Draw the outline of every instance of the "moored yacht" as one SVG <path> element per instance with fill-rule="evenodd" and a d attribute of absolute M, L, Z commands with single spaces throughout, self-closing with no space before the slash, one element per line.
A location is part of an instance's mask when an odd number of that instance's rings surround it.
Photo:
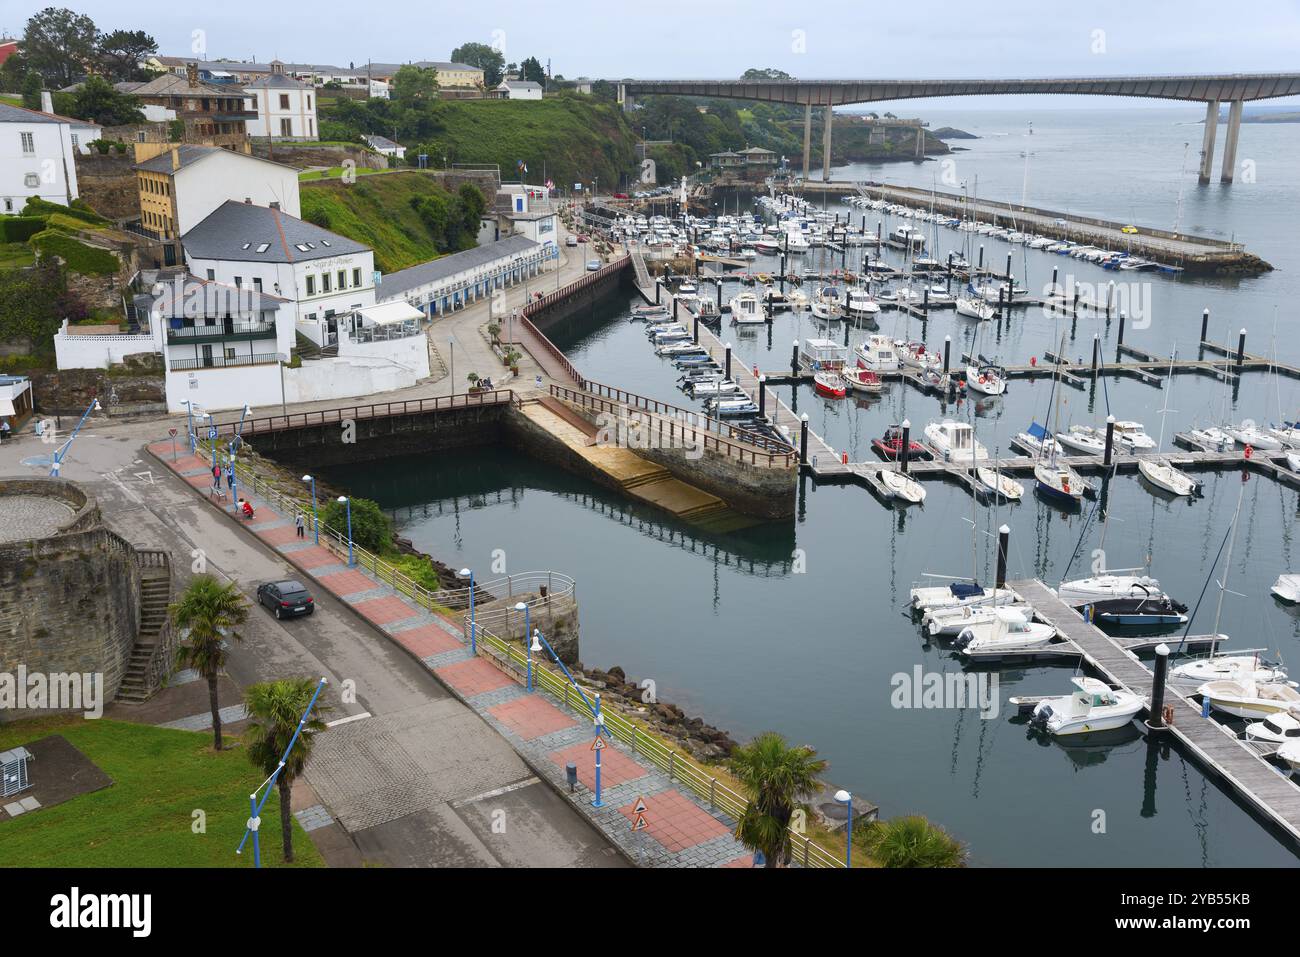
<path fill-rule="evenodd" d="M 1247 678 L 1241 680 L 1223 679 L 1206 682 L 1197 688 L 1197 692 L 1216 710 L 1239 717 L 1258 720 L 1272 714 L 1283 712 L 1300 715 L 1300 693 L 1288 683 L 1258 683 Z"/>
<path fill-rule="evenodd" d="M 893 371 L 900 368 L 900 361 L 895 351 L 893 342 L 887 335 L 873 334 L 855 348 L 855 354 L 858 367 L 878 371 Z"/>
<path fill-rule="evenodd" d="M 742 291 L 730 300 L 732 322 L 736 324 L 757 324 L 766 322 L 767 317 L 761 301 L 758 295 L 752 292 Z"/>
<path fill-rule="evenodd" d="M 1077 690 L 1071 695 L 1042 698 L 1036 706 L 1031 720 L 1033 725 L 1057 736 L 1112 730 L 1127 725 L 1143 706 L 1143 698 L 1129 691 L 1113 689 L 1100 680 L 1089 677 L 1075 677 L 1071 680 Z"/>
<path fill-rule="evenodd" d="M 966 423 L 948 420 L 938 423 L 931 423 L 926 426 L 923 435 L 939 459 L 962 464 L 975 464 L 988 460 L 987 449 L 975 439 L 972 426 Z"/>
<path fill-rule="evenodd" d="M 997 652 L 1011 654 L 1038 649 L 1052 641 L 1057 636 L 1057 630 L 1052 624 L 1032 621 L 1032 613 L 1010 607 L 994 607 L 992 619 L 986 623 L 969 625 L 958 636 L 953 645 L 965 655 L 987 654 Z"/>

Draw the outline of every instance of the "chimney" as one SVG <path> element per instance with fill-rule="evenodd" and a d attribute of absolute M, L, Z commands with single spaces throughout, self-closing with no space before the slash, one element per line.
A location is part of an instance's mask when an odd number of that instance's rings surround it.
<path fill-rule="evenodd" d="M 41 90 L 41 111 L 47 113 L 53 113 L 54 111 L 52 96 L 52 92 L 48 90 Z"/>
<path fill-rule="evenodd" d="M 188 85 L 192 88 L 197 87 L 199 83 L 197 63 L 186 63 L 186 74 Z"/>
<path fill-rule="evenodd" d="M 170 148 L 171 160 L 171 168 L 173 172 L 177 171 L 180 167 L 180 162 L 179 149 L 176 145 Z"/>
<path fill-rule="evenodd" d="M 271 73 L 274 75 L 282 75 L 284 71 L 284 65 L 281 61 L 273 60 L 270 65 L 271 67 Z"/>

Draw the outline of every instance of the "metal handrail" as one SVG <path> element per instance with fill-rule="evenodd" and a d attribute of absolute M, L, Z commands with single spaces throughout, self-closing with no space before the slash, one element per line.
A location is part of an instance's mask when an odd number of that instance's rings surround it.
<path fill-rule="evenodd" d="M 169 359 L 168 366 L 171 371 L 194 370 L 208 368 L 221 368 L 275 364 L 280 361 L 280 356 L 276 354 L 255 354 L 251 355 L 238 355 L 234 357 L 217 356 L 179 359 Z"/>
<path fill-rule="evenodd" d="M 670 747 L 656 735 L 644 729 L 613 709 L 601 708 L 604 725 L 613 738 L 631 746 L 634 752 L 708 801 L 710 809 L 719 809 L 738 822 L 748 807 L 748 799 L 709 773 L 708 769 Z M 563 677 L 534 659 L 532 671 L 534 684 L 576 711 L 585 718 L 594 720 L 593 710 L 583 695 L 571 693 L 573 686 Z M 515 643 L 502 638 L 480 625 L 476 628 L 479 653 L 489 655 L 501 665 L 520 674 L 526 673 L 529 658 Z M 805 867 L 844 867 L 844 862 L 792 827 L 796 857 Z"/>
<path fill-rule="evenodd" d="M 346 420 L 365 419 L 485 405 L 520 404 L 512 389 L 496 389 L 480 393 L 458 394 L 421 399 L 293 413 L 246 420 L 243 425 L 242 434 L 248 434 L 339 423 Z M 219 435 L 234 435 L 239 429 L 238 420 L 216 425 Z"/>

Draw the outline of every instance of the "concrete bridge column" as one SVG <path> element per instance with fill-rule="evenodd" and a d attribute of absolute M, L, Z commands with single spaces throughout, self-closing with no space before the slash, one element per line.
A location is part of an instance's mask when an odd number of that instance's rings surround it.
<path fill-rule="evenodd" d="M 916 147 L 916 153 L 915 158 L 918 162 L 924 160 L 924 130 L 918 126 L 917 132 Z"/>
<path fill-rule="evenodd" d="M 825 109 L 823 137 L 823 181 L 829 183 L 831 179 L 831 151 L 832 137 L 833 107 L 828 104 Z"/>
<path fill-rule="evenodd" d="M 1207 102 L 1207 107 L 1199 173 L 1199 184 L 1208 184 L 1211 174 L 1218 120 L 1219 106 L 1219 100 L 1215 99 Z"/>
<path fill-rule="evenodd" d="M 805 107 L 802 175 L 806 181 L 810 178 L 811 140 L 812 120 L 812 105 L 810 101 Z"/>
<path fill-rule="evenodd" d="M 1234 178 L 1240 125 L 1242 116 L 1243 100 L 1233 100 L 1230 105 L 1221 174 L 1221 182 L 1227 184 L 1232 183 Z"/>

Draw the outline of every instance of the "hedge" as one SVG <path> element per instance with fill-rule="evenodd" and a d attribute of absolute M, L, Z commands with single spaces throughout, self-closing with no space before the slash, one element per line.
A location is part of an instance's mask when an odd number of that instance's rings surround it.
<path fill-rule="evenodd" d="M 108 251 L 89 246 L 64 233 L 52 229 L 48 229 L 30 238 L 30 244 L 42 254 L 59 256 L 66 264 L 67 268 L 75 272 L 87 275 L 113 275 L 120 269 L 120 263 L 116 256 Z"/>
<path fill-rule="evenodd" d="M 49 202 L 36 197 L 30 197 L 22 211 L 24 216 L 45 216 L 52 213 L 61 213 L 89 223 L 100 225 L 106 225 L 110 221 L 95 213 L 83 200 L 75 199 L 70 206 L 66 206 Z"/>
<path fill-rule="evenodd" d="M 46 222 L 44 218 L 37 216 L 15 216 L 11 217 L 0 217 L 0 243 L 24 242 L 45 228 Z"/>

